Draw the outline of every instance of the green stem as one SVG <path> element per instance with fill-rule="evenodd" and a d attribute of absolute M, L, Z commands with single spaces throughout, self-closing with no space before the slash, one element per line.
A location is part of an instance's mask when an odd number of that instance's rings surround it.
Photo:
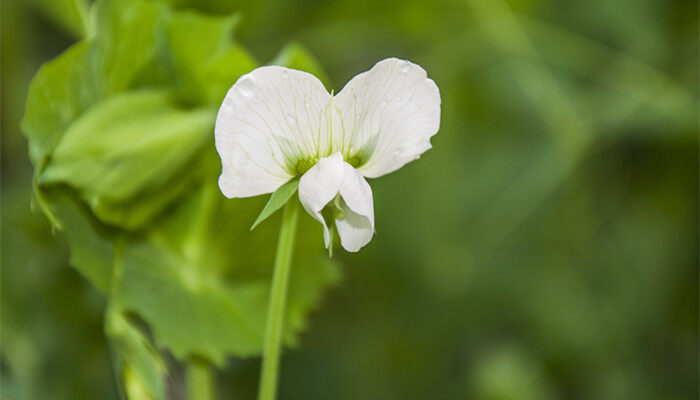
<path fill-rule="evenodd" d="M 281 226 L 271 288 L 269 301 L 263 352 L 262 369 L 261 373 L 258 400 L 275 400 L 276 394 L 284 316 L 287 290 L 296 229 L 298 201 L 292 198 L 285 206 L 282 224 Z"/>
<path fill-rule="evenodd" d="M 190 359 L 187 365 L 186 373 L 187 391 L 188 393 L 187 400 L 212 400 L 215 398 L 214 389 L 214 381 L 212 367 L 205 359 L 194 357 Z"/>

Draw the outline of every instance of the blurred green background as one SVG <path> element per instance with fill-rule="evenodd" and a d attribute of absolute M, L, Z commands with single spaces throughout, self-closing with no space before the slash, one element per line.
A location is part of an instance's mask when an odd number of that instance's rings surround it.
<path fill-rule="evenodd" d="M 339 283 L 328 291 L 296 348 L 286 351 L 282 365 L 280 399 L 695 399 L 698 395 L 698 6 L 696 1 L 630 0 L 528 0 L 276 1 L 258 2 L 204 0 L 179 2 L 178 6 L 213 13 L 242 13 L 237 39 L 259 60 L 269 60 L 291 39 L 306 46 L 326 70 L 332 87 L 338 92 L 349 78 L 391 55 L 421 64 L 440 87 L 443 102 L 441 130 L 421 160 L 373 183 L 377 236 L 357 255 L 336 251 L 344 275 Z M 57 56 L 77 39 L 51 9 L 63 2 L 2 0 L 2 333 L 2 399 L 118 399 L 118 394 L 102 323 L 105 301 L 68 263 L 66 240 L 54 234 L 44 216 L 30 208 L 32 170 L 19 126 L 29 81 L 40 64 Z M 217 377 L 221 399 L 254 399 L 260 360 L 231 359 Z M 174 398 L 181 394 L 182 371 L 174 368 L 170 379 Z"/>

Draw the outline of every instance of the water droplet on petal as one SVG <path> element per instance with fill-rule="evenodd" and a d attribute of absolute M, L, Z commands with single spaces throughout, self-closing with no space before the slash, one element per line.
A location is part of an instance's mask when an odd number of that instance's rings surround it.
<path fill-rule="evenodd" d="M 250 97 L 254 95 L 254 88 L 255 84 L 253 79 L 249 77 L 243 77 L 236 83 L 239 93 L 246 97 Z"/>
<path fill-rule="evenodd" d="M 395 100 L 398 101 L 400 101 L 401 97 L 400 96 L 396 96 Z"/>
<path fill-rule="evenodd" d="M 408 62 L 403 62 L 405 63 L 401 66 L 400 71 L 402 73 L 407 73 L 410 69 L 410 63 Z"/>
<path fill-rule="evenodd" d="M 381 100 L 380 106 L 383 107 L 387 105 L 388 103 L 388 101 L 384 100 L 382 102 Z"/>

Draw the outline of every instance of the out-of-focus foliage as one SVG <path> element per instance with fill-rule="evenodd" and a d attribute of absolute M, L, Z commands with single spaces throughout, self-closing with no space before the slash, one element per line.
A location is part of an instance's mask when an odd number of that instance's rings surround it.
<path fill-rule="evenodd" d="M 27 0 L 33 6 L 47 18 L 70 34 L 77 38 L 83 38 L 88 32 L 88 16 L 89 4 L 88 0 Z"/>
<path fill-rule="evenodd" d="M 359 255 L 337 255 L 344 265 L 344 281 L 321 306 L 299 347 L 285 354 L 279 396 L 286 399 L 697 399 L 698 273 L 697 2 L 649 0 L 540 1 L 529 0 L 265 2 L 174 0 L 168 3 L 142 2 L 140 29 L 151 23 L 158 36 L 142 36 L 107 12 L 93 14 L 104 23 L 84 25 L 102 38 L 75 45 L 42 71 L 50 88 L 56 73 L 75 84 L 76 93 L 40 91 L 56 99 L 54 114 L 37 116 L 29 154 L 42 172 L 34 180 L 41 189 L 66 234 L 54 236 L 39 212 L 30 213 L 31 171 L 19 125 L 29 80 L 40 64 L 59 55 L 81 31 L 79 21 L 53 2 L 10 0 L 2 1 L 2 398 L 15 399 L 117 398 L 108 349 L 122 355 L 112 358 L 128 389 L 179 396 L 182 372 L 172 366 L 164 382 L 147 378 L 192 351 L 199 353 L 251 353 L 254 335 L 241 330 L 234 343 L 218 343 L 226 331 L 200 330 L 201 320 L 160 320 L 161 309 L 196 307 L 198 317 L 218 321 L 217 304 L 260 307 L 274 247 L 275 219 L 247 231 L 266 199 L 224 201 L 214 185 L 218 171 L 213 146 L 190 118 L 213 111 L 233 80 L 265 60 L 294 63 L 299 68 L 327 70 L 326 87 L 339 91 L 348 79 L 386 56 L 404 57 L 422 65 L 442 90 L 442 127 L 424 158 L 373 183 L 378 235 Z M 255 398 L 258 362 L 230 357 L 219 378 L 221 398 Z M 152 102 L 108 126 L 99 125 L 102 117 L 119 112 L 119 101 L 128 98 Z M 335 274 L 316 275 L 311 263 L 295 262 L 299 282 L 318 289 Z M 317 225 L 304 216 L 300 238 L 310 257 L 322 242 Z M 115 142 L 100 142 L 92 156 L 76 150 L 88 144 L 90 123 Z M 168 169 L 137 152 L 150 146 L 164 149 L 157 160 L 179 163 Z M 144 119 L 155 127 L 148 142 L 128 125 Z M 191 140 L 190 145 L 159 142 L 164 128 Z M 312 304 L 314 291 L 298 285 L 299 304 Z M 118 248 L 121 279 L 112 278 L 114 245 Z M 151 342 L 168 346 L 172 353 L 154 354 Z M 82 153 L 85 158 L 44 156 L 54 150 L 60 154 Z M 126 153 L 135 162 L 106 166 Z M 67 267 L 69 244 L 71 261 L 91 285 Z M 121 176 L 94 178 L 101 167 Z M 231 284 L 224 289 L 212 283 L 212 274 Z M 55 132 L 65 131 L 66 144 L 52 141 Z M 280 48 L 290 40 L 308 49 Z M 244 309 L 241 318 L 260 318 Z M 105 344 L 103 325 L 112 345 Z"/>

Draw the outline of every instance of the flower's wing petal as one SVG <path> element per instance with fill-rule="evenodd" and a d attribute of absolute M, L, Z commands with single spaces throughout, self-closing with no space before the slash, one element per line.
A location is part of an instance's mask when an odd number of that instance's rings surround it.
<path fill-rule="evenodd" d="M 336 153 L 328 157 L 319 160 L 317 164 L 312 167 L 301 177 L 298 188 L 300 201 L 305 209 L 309 214 L 323 225 L 324 237 L 324 241 L 327 248 L 330 241 L 330 231 L 320 211 L 338 194 L 343 180 L 343 176 L 345 172 L 344 162 L 340 153 Z"/>
<path fill-rule="evenodd" d="M 336 226 L 343 248 L 350 252 L 357 252 L 370 241 L 374 233 L 371 221 L 365 216 L 356 213 L 342 201 L 341 205 L 346 215 L 341 219 L 336 219 Z"/>
<path fill-rule="evenodd" d="M 329 123 L 326 115 L 330 107 L 330 95 L 319 80 L 308 73 L 277 66 L 264 66 L 241 77 L 229 90 L 218 113 L 215 129 L 216 148 L 222 160 L 222 173 L 219 180 L 220 189 L 228 197 L 247 197 L 272 192 L 297 174 L 297 163 L 317 155 L 316 147 L 320 137 L 328 137 Z"/>
<path fill-rule="evenodd" d="M 339 190 L 340 194 L 342 198 L 341 207 L 344 212 L 343 218 L 335 220 L 338 233 L 340 237 L 342 246 L 348 251 L 356 252 L 370 241 L 374 233 L 374 222 L 373 199 L 371 188 L 363 176 L 348 163 L 344 163 L 344 169 L 343 180 Z"/>
<path fill-rule="evenodd" d="M 430 138 L 439 130 L 440 116 L 440 95 L 436 84 L 427 77 L 426 71 L 419 66 L 408 61 L 393 58 L 389 58 L 379 62 L 371 69 L 354 77 L 333 100 L 341 115 L 341 127 L 333 127 L 333 141 L 342 143 L 347 162 L 360 164 L 359 170 L 364 176 L 372 178 L 393 172 L 409 162 L 416 159 L 431 147 Z"/>

